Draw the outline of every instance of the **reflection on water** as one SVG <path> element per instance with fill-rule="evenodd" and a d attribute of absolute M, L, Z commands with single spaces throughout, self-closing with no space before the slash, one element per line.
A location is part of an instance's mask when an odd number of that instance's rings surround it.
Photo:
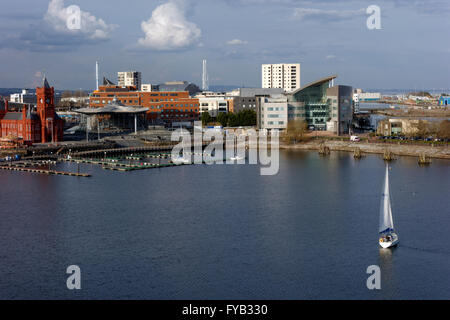
<path fill-rule="evenodd" d="M 448 204 L 449 178 L 448 161 L 436 160 L 430 167 L 418 167 L 416 158 L 401 157 L 391 164 L 391 187 L 395 225 L 402 240 L 397 249 L 378 249 L 378 229 L 379 207 L 385 165 L 380 156 L 368 155 L 361 160 L 355 160 L 351 153 L 332 152 L 329 157 L 320 157 L 316 152 L 282 151 L 280 155 L 280 172 L 274 176 L 261 176 L 257 165 L 188 166 L 123 173 L 102 170 L 100 166 L 80 165 L 80 171 L 92 174 L 90 179 L 0 171 L 0 216 L 0 298 L 206 299 L 401 299 L 450 298 L 450 254 L 450 244 Z M 66 289 L 65 269 L 72 264 L 80 265 L 84 278 L 81 291 L 75 295 Z M 366 288 L 367 266 L 379 264 L 382 274 L 382 290 L 371 291 Z M 76 164 L 64 163 L 56 168 L 76 172 Z"/>

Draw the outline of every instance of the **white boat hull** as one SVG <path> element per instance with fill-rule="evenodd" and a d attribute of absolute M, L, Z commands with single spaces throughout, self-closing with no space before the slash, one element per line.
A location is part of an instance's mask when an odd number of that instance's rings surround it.
<path fill-rule="evenodd" d="M 391 247 L 393 247 L 397 245 L 399 241 L 397 240 L 393 241 L 385 242 L 380 242 L 380 246 L 385 249 Z"/>
<path fill-rule="evenodd" d="M 395 235 L 392 240 L 388 241 L 385 238 L 381 238 L 379 241 L 380 246 L 385 249 L 388 248 L 393 247 L 397 245 L 398 245 L 399 241 L 398 237 L 399 236 Z"/>

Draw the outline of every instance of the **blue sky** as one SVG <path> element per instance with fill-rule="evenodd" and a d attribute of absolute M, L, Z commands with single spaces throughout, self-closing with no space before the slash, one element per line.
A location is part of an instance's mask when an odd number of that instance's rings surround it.
<path fill-rule="evenodd" d="M 105 0 L 17 0 L 3 3 L 0 15 L 0 87 L 35 87 L 44 72 L 56 89 L 92 89 L 95 85 L 95 60 L 100 62 L 100 73 L 115 81 L 117 71 L 138 70 L 143 73 L 143 83 L 157 83 L 174 80 L 186 80 L 201 84 L 202 59 L 207 58 L 211 85 L 260 86 L 261 63 L 302 63 L 301 83 L 305 84 L 326 75 L 339 74 L 337 82 L 363 88 L 434 89 L 450 88 L 450 0 L 418 1 L 414 0 L 344 1 L 319 0 L 313 1 L 291 0 L 131 0 L 127 1 Z M 82 11 L 81 30 L 69 30 L 66 25 L 67 9 L 71 5 L 78 5 Z M 366 25 L 367 15 L 366 8 L 370 5 L 378 5 L 381 11 L 381 30 L 369 30 Z"/>

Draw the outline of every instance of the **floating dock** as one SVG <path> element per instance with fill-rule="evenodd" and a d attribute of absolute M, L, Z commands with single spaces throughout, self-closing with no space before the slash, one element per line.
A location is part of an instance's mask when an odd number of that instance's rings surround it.
<path fill-rule="evenodd" d="M 91 175 L 89 174 L 70 172 L 58 171 L 41 169 L 37 169 L 21 167 L 9 166 L 0 166 L 0 169 L 4 170 L 15 171 L 44 174 L 51 175 L 75 176 L 73 177 L 91 177 Z"/>

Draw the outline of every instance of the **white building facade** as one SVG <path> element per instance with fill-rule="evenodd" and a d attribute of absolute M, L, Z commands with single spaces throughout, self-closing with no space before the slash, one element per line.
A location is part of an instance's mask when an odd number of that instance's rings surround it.
<path fill-rule="evenodd" d="M 121 87 L 130 86 L 135 86 L 137 90 L 141 89 L 141 81 L 142 83 L 141 76 L 141 72 L 133 71 L 130 71 L 126 72 L 118 72 L 118 86 L 123 86 Z"/>
<path fill-rule="evenodd" d="M 270 130 L 274 129 L 283 130 L 287 128 L 288 120 L 288 106 L 287 97 L 283 95 L 277 95 L 279 96 L 267 97 L 259 98 L 258 109 L 259 107 L 258 113 L 257 111 L 258 117 L 257 121 L 258 123 L 258 128 L 263 129 Z"/>
<path fill-rule="evenodd" d="M 221 113 L 228 113 L 229 109 L 229 99 L 228 99 L 224 96 L 209 96 L 201 95 L 195 97 L 199 99 L 199 113 L 209 112 L 210 116 L 212 117 L 216 117 Z"/>
<path fill-rule="evenodd" d="M 370 101 L 374 101 L 382 99 L 381 98 L 381 93 L 377 92 L 360 92 L 362 93 L 358 93 L 358 102 Z"/>
<path fill-rule="evenodd" d="M 291 92 L 301 87 L 301 79 L 300 77 L 301 67 L 299 63 L 294 64 L 262 64 L 262 88 L 282 88 L 287 92 Z"/>
<path fill-rule="evenodd" d="M 141 91 L 144 92 L 148 92 L 159 91 L 156 89 L 158 89 L 156 85 L 148 84 L 142 84 L 141 87 Z"/>
<path fill-rule="evenodd" d="M 36 103 L 37 100 L 36 95 L 35 93 L 30 93 L 28 90 L 24 89 L 23 89 L 21 93 L 10 94 L 10 102 L 23 103 Z"/>

